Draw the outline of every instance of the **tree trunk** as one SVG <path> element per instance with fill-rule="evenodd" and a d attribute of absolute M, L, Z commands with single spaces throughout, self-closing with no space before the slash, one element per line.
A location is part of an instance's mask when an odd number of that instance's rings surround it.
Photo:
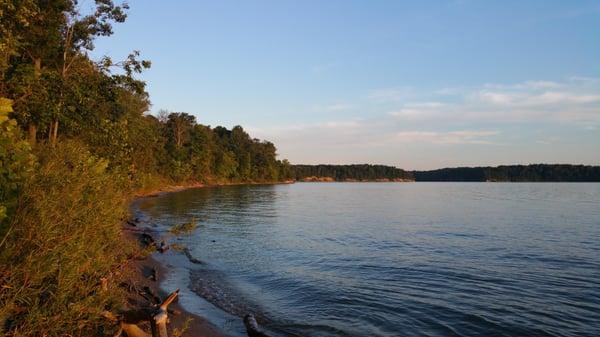
<path fill-rule="evenodd" d="M 58 129 L 59 123 L 57 119 L 51 123 L 51 144 L 54 148 L 57 142 Z"/>
<path fill-rule="evenodd" d="M 41 74 L 41 58 L 35 58 L 34 61 L 34 74 L 36 78 L 39 78 Z"/>
<path fill-rule="evenodd" d="M 28 124 L 28 138 L 29 142 L 33 147 L 36 143 L 37 139 L 37 126 L 34 122 L 30 120 Z M 41 58 L 35 58 L 34 61 L 34 75 L 36 79 L 40 77 L 41 75 Z"/>
<path fill-rule="evenodd" d="M 36 144 L 37 136 L 37 126 L 31 122 L 28 125 L 28 139 L 31 146 L 33 146 Z"/>
<path fill-rule="evenodd" d="M 176 128 L 176 147 L 177 149 L 181 149 L 182 145 L 182 127 L 179 125 L 177 125 Z"/>

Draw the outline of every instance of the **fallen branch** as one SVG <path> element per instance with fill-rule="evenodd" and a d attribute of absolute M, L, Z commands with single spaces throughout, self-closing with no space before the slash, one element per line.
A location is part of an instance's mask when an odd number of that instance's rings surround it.
<path fill-rule="evenodd" d="M 169 309 L 168 306 L 175 300 L 180 290 L 178 289 L 171 293 L 164 301 L 153 308 L 146 308 L 135 310 L 126 311 L 121 315 L 117 316 L 110 312 L 106 311 L 101 314 L 108 319 L 119 324 L 119 333 L 115 336 L 119 336 L 123 331 L 130 337 L 168 337 L 167 326 Z M 136 325 L 149 320 L 151 327 L 151 336 Z"/>
<path fill-rule="evenodd" d="M 152 337 L 168 337 L 167 329 L 168 311 L 168 307 L 175 299 L 178 296 L 179 290 L 178 288 L 177 290 L 169 295 L 160 305 L 157 310 L 154 314 L 151 321 Z"/>

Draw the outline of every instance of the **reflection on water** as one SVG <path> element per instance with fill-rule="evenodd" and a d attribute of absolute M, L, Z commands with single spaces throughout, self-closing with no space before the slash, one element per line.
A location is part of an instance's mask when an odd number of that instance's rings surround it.
<path fill-rule="evenodd" d="M 178 243 L 186 245 L 193 257 L 207 263 L 195 265 L 171 261 L 192 290 L 217 307 L 236 316 L 252 310 L 277 335 L 315 336 L 597 336 L 600 328 L 600 184 L 497 184 L 475 183 L 417 183 L 409 184 L 365 183 L 323 184 L 304 184 L 263 186 L 241 186 L 195 189 L 144 200 L 140 205 L 147 224 L 161 230 L 193 218 L 199 219 L 199 227 L 191 237 L 182 237 Z"/>

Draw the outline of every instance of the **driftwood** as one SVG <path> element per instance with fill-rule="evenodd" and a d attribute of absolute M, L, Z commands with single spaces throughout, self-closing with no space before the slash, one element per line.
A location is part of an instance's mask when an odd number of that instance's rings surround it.
<path fill-rule="evenodd" d="M 252 314 L 247 314 L 246 316 L 245 314 L 243 321 L 246 328 L 247 333 L 249 337 L 270 337 L 262 331 L 259 327 L 257 322 L 255 318 Z"/>
<path fill-rule="evenodd" d="M 168 311 L 168 307 L 175 299 L 178 296 L 179 290 L 178 288 L 177 290 L 169 295 L 160 305 L 155 312 L 150 321 L 151 324 L 152 334 L 153 337 L 168 337 L 167 329 Z"/>
<path fill-rule="evenodd" d="M 161 253 L 165 253 L 170 248 L 163 239 L 160 243 L 161 244 L 156 244 L 157 250 L 158 251 Z"/>
<path fill-rule="evenodd" d="M 119 316 L 116 316 L 110 312 L 104 312 L 103 316 L 112 321 L 119 323 L 119 330 L 116 336 L 120 336 L 124 332 L 130 337 L 168 337 L 167 329 L 168 315 L 170 311 L 167 307 L 177 298 L 180 289 L 178 289 L 173 292 L 161 303 L 154 307 L 128 311 Z M 140 322 L 149 321 L 151 326 L 151 335 L 147 333 L 137 326 Z"/>
<path fill-rule="evenodd" d="M 103 316 L 111 321 L 115 322 L 119 324 L 119 328 L 115 336 L 116 337 L 122 336 L 123 331 L 130 337 L 153 337 L 137 326 L 137 323 L 140 323 L 144 321 L 144 319 L 140 319 L 133 323 L 126 319 L 127 313 L 122 317 L 116 317 L 112 312 L 104 311 Z"/>

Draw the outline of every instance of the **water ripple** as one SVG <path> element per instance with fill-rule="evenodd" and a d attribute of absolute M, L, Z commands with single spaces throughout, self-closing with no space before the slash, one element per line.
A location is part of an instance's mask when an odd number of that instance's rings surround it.
<path fill-rule="evenodd" d="M 150 223 L 162 229 L 193 216 L 204 220 L 193 237 L 183 240 L 191 257 L 204 263 L 190 266 L 191 289 L 214 305 L 238 317 L 251 310 L 271 331 L 281 336 L 600 336 L 600 211 L 600 184 L 418 184 L 306 184 L 199 189 L 155 198 L 142 210 Z"/>

